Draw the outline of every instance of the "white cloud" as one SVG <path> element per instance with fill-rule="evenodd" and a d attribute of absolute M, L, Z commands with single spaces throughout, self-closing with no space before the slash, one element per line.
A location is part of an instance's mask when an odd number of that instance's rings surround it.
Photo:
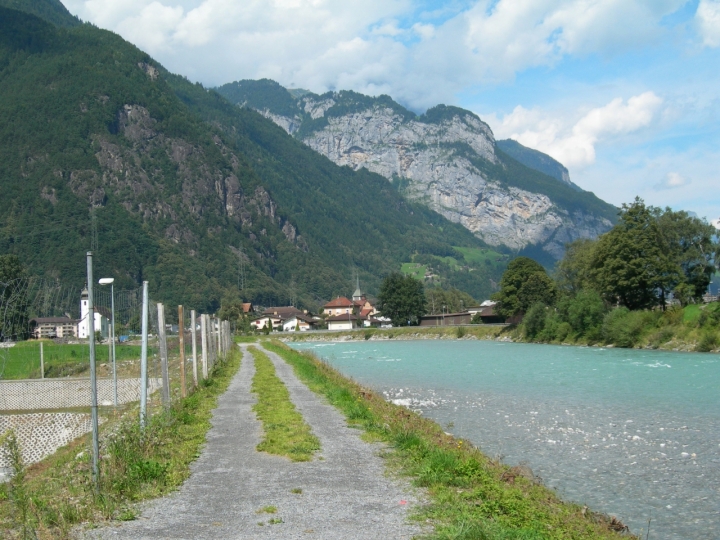
<path fill-rule="evenodd" d="M 669 172 L 661 182 L 655 185 L 655 189 L 674 189 L 686 186 L 690 184 L 691 180 L 687 179 L 676 172 Z"/>
<path fill-rule="evenodd" d="M 419 13 L 409 0 L 65 0 L 70 10 L 86 20 L 116 32 L 148 51 L 169 68 L 211 86 L 243 78 L 275 77 L 281 84 L 304 87 L 319 92 L 336 88 L 351 88 L 358 91 L 381 89 L 418 110 L 442 102 L 452 102 L 456 93 L 471 85 L 512 79 L 518 72 L 533 66 L 551 66 L 566 55 L 609 54 L 655 41 L 665 30 L 659 25 L 661 18 L 684 4 L 684 0 L 482 0 L 450 5 L 455 10 L 438 22 L 431 12 Z M 409 20 L 406 27 L 398 21 Z"/>
<path fill-rule="evenodd" d="M 699 26 L 700 34 L 703 40 L 703 44 L 709 47 L 716 47 L 720 46 L 720 0 L 701 0 L 696 11 L 696 18 Z"/>
<path fill-rule="evenodd" d="M 511 138 L 526 146 L 547 153 L 569 168 L 588 166 L 596 161 L 596 144 L 613 136 L 627 134 L 649 126 L 653 121 L 663 100 L 652 92 L 646 92 L 624 101 L 620 98 L 614 99 L 604 106 L 592 109 L 584 113 L 577 113 L 572 117 L 554 116 L 538 109 L 528 110 L 519 105 L 511 113 L 500 119 L 490 114 L 488 120 L 497 138 Z"/>

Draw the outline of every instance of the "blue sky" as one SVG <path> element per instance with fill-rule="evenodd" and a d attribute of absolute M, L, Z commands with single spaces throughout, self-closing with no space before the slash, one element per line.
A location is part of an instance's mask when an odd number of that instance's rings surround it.
<path fill-rule="evenodd" d="M 322 92 L 331 89 L 351 89 L 373 95 L 385 93 L 418 112 L 441 102 L 471 109 L 490 124 L 497 138 L 510 138 L 554 156 L 569 168 L 573 182 L 618 206 L 638 195 L 650 204 L 692 211 L 711 220 L 720 215 L 720 0 L 451 0 L 447 1 L 361 0 L 62 0 L 71 12 L 101 27 L 113 30 L 148 52 L 169 69 L 210 87 L 239 79 L 269 77 L 287 86 Z"/>

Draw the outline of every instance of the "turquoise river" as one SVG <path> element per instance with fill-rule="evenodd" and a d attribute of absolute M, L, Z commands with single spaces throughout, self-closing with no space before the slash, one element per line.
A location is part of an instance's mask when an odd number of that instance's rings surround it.
<path fill-rule="evenodd" d="M 424 340 L 416 341 L 311 342 L 291 344 L 297 349 L 313 351 L 349 377 L 384 394 L 386 398 L 436 420 L 449 432 L 472 441 L 487 454 L 509 464 L 528 464 L 547 486 L 555 488 L 561 496 L 620 518 L 644 539 L 650 522 L 650 540 L 720 539 L 720 356 L 711 354 L 573 347 L 463 340 Z"/>

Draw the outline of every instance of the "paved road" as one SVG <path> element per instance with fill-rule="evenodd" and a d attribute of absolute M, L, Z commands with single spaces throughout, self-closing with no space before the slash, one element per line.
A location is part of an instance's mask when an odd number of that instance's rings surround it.
<path fill-rule="evenodd" d="M 422 532 L 417 526 L 406 522 L 408 508 L 417 502 L 408 486 L 386 476 L 382 459 L 377 455 L 381 447 L 361 441 L 359 430 L 348 428 L 344 417 L 310 390 L 295 377 L 291 367 L 275 354 L 268 352 L 279 376 L 288 387 L 292 400 L 321 442 L 320 458 L 304 463 L 292 463 L 287 459 L 258 452 L 255 448 L 262 434 L 261 426 L 251 409 L 256 400 L 249 390 L 255 369 L 251 354 L 244 350 L 241 368 L 225 394 L 220 397 L 202 455 L 192 466 L 192 474 L 178 492 L 148 504 L 138 520 L 85 533 L 87 538 L 120 539 L 255 539 L 407 539 Z M 265 506 L 275 506 L 279 510 L 273 515 L 256 512 Z M 283 522 L 271 524 L 267 522 L 274 518 Z M 301 495 L 290 492 L 299 487 Z"/>

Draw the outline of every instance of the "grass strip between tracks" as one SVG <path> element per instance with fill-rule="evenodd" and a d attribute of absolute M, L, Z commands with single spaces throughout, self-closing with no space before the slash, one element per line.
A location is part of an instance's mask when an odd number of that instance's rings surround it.
<path fill-rule="evenodd" d="M 253 380 L 251 390 L 258 395 L 258 402 L 252 407 L 262 423 L 264 432 L 263 440 L 257 446 L 256 450 L 287 457 L 293 461 L 310 461 L 315 453 L 320 450 L 320 440 L 312 434 L 310 426 L 306 423 L 291 401 L 289 393 L 286 387 L 276 374 L 274 366 L 268 356 L 258 349 L 252 346 L 248 348 L 254 358 L 256 371 Z"/>
<path fill-rule="evenodd" d="M 523 467 L 508 467 L 490 459 L 466 440 L 457 439 L 445 433 L 439 425 L 404 408 L 385 401 L 380 395 L 348 379 L 310 353 L 296 351 L 277 341 L 262 343 L 265 348 L 278 354 L 292 366 L 300 379 L 344 413 L 349 423 L 365 430 L 367 438 L 386 442 L 392 447 L 388 457 L 392 466 L 418 486 L 427 489 L 428 503 L 415 510 L 414 519 L 434 525 L 434 531 L 427 538 L 438 539 L 534 540 L 545 539 L 581 540 L 619 538 L 624 526 L 615 520 L 576 504 L 564 502 L 551 490 L 538 482 Z"/>
<path fill-rule="evenodd" d="M 132 503 L 161 496 L 179 487 L 190 474 L 190 465 L 200 454 L 218 398 L 225 392 L 240 365 L 242 353 L 236 348 L 228 356 L 227 361 L 216 364 L 211 377 L 200 384 L 196 391 L 184 399 L 177 399 L 166 412 L 156 406 L 143 432 L 139 429 L 137 404 L 123 409 L 123 414 L 109 418 L 101 427 L 100 491 L 94 493 L 89 454 L 89 437 L 81 437 L 42 461 L 24 469 L 8 483 L 0 485 L 0 538 L 20 538 L 59 539 L 70 538 L 73 527 L 82 524 L 92 526 L 104 521 L 136 519 L 136 512 Z"/>

